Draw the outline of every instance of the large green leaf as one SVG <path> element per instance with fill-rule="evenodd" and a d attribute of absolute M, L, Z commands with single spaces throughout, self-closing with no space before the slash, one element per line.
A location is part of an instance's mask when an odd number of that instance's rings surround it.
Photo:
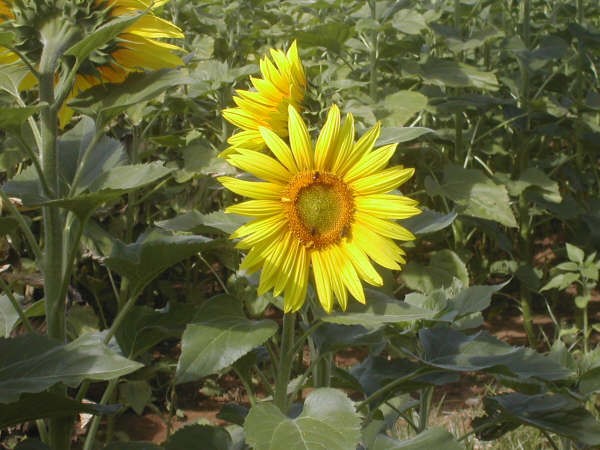
<path fill-rule="evenodd" d="M 496 439 L 507 431 L 521 425 L 529 425 L 573 440 L 587 445 L 596 447 L 600 445 L 600 423 L 575 399 L 565 395 L 553 394 L 526 395 L 519 393 L 512 393 L 484 399 L 484 404 L 487 416 L 474 420 L 473 425 L 478 428 L 484 425 L 493 425 L 485 430 L 480 437 L 484 439 Z"/>
<path fill-rule="evenodd" d="M 435 367 L 456 371 L 477 371 L 482 370 L 505 375 L 513 375 L 520 379 L 537 378 L 544 380 L 565 380 L 573 375 L 572 371 L 562 366 L 552 358 L 540 354 L 529 348 L 514 347 L 482 331 L 472 335 L 467 335 L 446 327 L 426 329 L 420 330 L 419 337 L 423 350 L 422 361 Z"/>
<path fill-rule="evenodd" d="M 98 138 L 96 142 L 93 141 L 98 132 L 95 122 L 88 117 L 83 117 L 74 127 L 61 135 L 58 141 L 58 149 L 60 161 L 61 177 L 67 182 L 68 186 L 76 195 L 85 191 L 99 178 L 110 170 L 125 163 L 127 158 L 122 145 L 118 140 L 110 138 L 104 135 Z M 77 186 L 72 186 L 77 172 L 79 172 Z"/>
<path fill-rule="evenodd" d="M 507 191 L 504 185 L 497 184 L 477 169 L 467 169 L 454 165 L 447 165 L 444 170 L 444 183 L 440 186 L 431 178 L 426 178 L 426 187 L 429 194 L 442 196 L 455 202 L 457 211 L 460 214 L 495 221 L 509 227 L 518 227 L 510 206 L 510 202 Z"/>
<path fill-rule="evenodd" d="M 149 349 L 158 343 L 168 338 L 176 338 L 180 337 L 184 330 L 187 323 L 194 318 L 194 305 L 174 306 L 170 304 L 163 310 L 157 310 L 144 306 L 137 306 L 132 309 L 131 313 L 126 316 L 121 327 L 117 331 L 116 336 L 117 340 L 125 355 L 130 355 L 135 356 Z"/>
<path fill-rule="evenodd" d="M 199 308 L 196 316 L 198 320 L 187 326 L 182 338 L 182 352 L 176 371 L 176 383 L 183 383 L 197 380 L 203 377 L 217 372 L 229 366 L 253 349 L 259 346 L 276 333 L 278 326 L 274 321 L 268 319 L 258 320 L 250 320 L 243 313 L 242 303 L 238 299 L 225 295 L 219 295 L 208 300 Z"/>
<path fill-rule="evenodd" d="M 0 108 L 0 129 L 10 129 L 19 128 L 27 119 L 29 117 L 41 109 L 41 105 L 35 105 L 37 106 L 15 107 L 6 107 Z"/>
<path fill-rule="evenodd" d="M 80 96 L 68 103 L 72 108 L 96 119 L 100 124 L 104 124 L 109 120 L 132 106 L 142 102 L 154 99 L 163 92 L 174 86 L 190 83 L 191 81 L 186 71 L 182 69 L 166 69 L 151 72 L 137 73 L 130 75 L 124 83 L 99 85 L 87 90 Z"/>
<path fill-rule="evenodd" d="M 116 442 L 105 446 L 103 450 L 164 450 L 165 447 L 154 444 L 150 442 Z"/>
<path fill-rule="evenodd" d="M 115 241 L 111 254 L 104 261 L 107 267 L 128 279 L 131 284 L 132 291 L 140 292 L 147 284 L 166 269 L 183 260 L 209 247 L 212 240 L 202 236 L 178 236 L 169 234 L 156 230 L 152 230 L 140 236 L 133 244 L 125 244 L 120 241 Z"/>
<path fill-rule="evenodd" d="M 0 297 L 0 337 L 9 337 L 14 327 L 19 320 L 19 316 L 9 299 L 6 295 L 2 294 Z"/>
<path fill-rule="evenodd" d="M 396 92 L 385 97 L 383 101 L 383 105 L 386 111 L 388 111 L 390 115 L 384 119 L 384 124 L 397 124 L 404 125 L 414 116 L 426 108 L 428 101 L 427 97 L 419 92 L 415 91 L 408 91 L 405 90 Z"/>
<path fill-rule="evenodd" d="M 445 60 L 433 58 L 428 58 L 426 62 L 419 65 L 417 74 L 421 76 L 424 82 L 441 86 L 450 87 L 473 87 L 491 91 L 495 91 L 499 89 L 499 83 L 494 73 L 482 71 L 475 67 L 467 64 L 451 60 Z"/>
<path fill-rule="evenodd" d="M 376 142 L 376 146 L 380 146 L 395 143 L 401 143 L 411 141 L 418 138 L 423 135 L 434 132 L 434 130 L 423 127 L 383 127 L 380 136 Z"/>
<path fill-rule="evenodd" d="M 60 382 L 75 387 L 85 379 L 96 381 L 110 380 L 128 374 L 140 368 L 141 364 L 122 357 L 103 344 L 100 335 L 85 335 L 68 344 L 62 344 L 43 336 L 29 334 L 10 339 L 0 339 L 0 403 L 11 403 L 17 401 L 22 393 L 38 393 Z"/>
<path fill-rule="evenodd" d="M 168 440 L 164 445 L 165 450 L 192 450 L 196 449 L 201 450 L 231 450 L 232 440 L 228 432 L 224 428 L 212 426 L 195 424 L 195 425 L 185 426 L 170 436 Z"/>
<path fill-rule="evenodd" d="M 447 214 L 440 213 L 435 211 L 424 208 L 422 208 L 422 213 L 402 221 L 402 225 L 404 226 L 416 234 L 426 234 L 435 232 L 445 228 L 452 224 L 457 216 L 457 213 L 453 211 Z"/>
<path fill-rule="evenodd" d="M 360 438 L 360 420 L 350 399 L 341 391 L 329 388 L 321 388 L 314 391 L 306 398 L 302 412 L 297 418 L 291 419 L 285 416 L 277 407 L 270 403 L 260 403 L 251 408 L 244 425 L 244 429 L 247 441 L 251 447 L 257 450 L 346 450 L 356 448 Z"/>
<path fill-rule="evenodd" d="M 235 214 L 228 214 L 223 211 L 217 211 L 206 214 L 194 210 L 166 220 L 156 222 L 155 225 L 170 231 L 179 231 L 199 233 L 204 232 L 213 232 L 217 230 L 227 234 L 231 234 L 238 228 L 250 220 L 246 217 Z"/>
<path fill-rule="evenodd" d="M 56 394 L 47 392 L 41 392 L 34 394 L 23 394 L 19 400 L 13 403 L 3 404 L 0 410 L 0 429 L 25 422 L 42 418 L 51 418 L 72 416 L 78 413 L 83 412 L 91 414 L 111 414 L 115 413 L 120 409 L 120 405 L 112 406 L 105 406 L 88 403 L 81 403 L 73 399 Z"/>
<path fill-rule="evenodd" d="M 469 274 L 466 266 L 457 254 L 450 250 L 445 249 L 432 253 L 430 260 L 430 264 L 426 266 L 416 261 L 409 261 L 401 273 L 401 277 L 409 288 L 415 290 L 426 293 L 430 293 L 438 289 L 448 288 L 453 285 L 456 279 L 460 281 L 464 287 L 469 284 Z"/>
<path fill-rule="evenodd" d="M 433 449 L 454 450 L 460 450 L 466 447 L 457 442 L 453 435 L 443 428 L 434 427 L 426 430 L 414 437 L 406 440 L 401 441 L 390 438 L 385 435 L 378 435 L 374 445 L 373 450 L 394 450 L 398 449 L 407 450 L 429 450 Z"/>
<path fill-rule="evenodd" d="M 144 15 L 142 12 L 137 14 L 128 14 L 115 18 L 108 23 L 99 27 L 95 30 L 87 34 L 79 41 L 65 52 L 65 54 L 75 56 L 78 60 L 83 61 L 95 50 L 103 46 L 114 39 L 120 33 L 131 25 Z"/>
<path fill-rule="evenodd" d="M 386 294 L 376 290 L 367 290 L 366 295 L 367 299 L 364 305 L 357 302 L 352 302 L 349 306 L 347 312 L 336 312 L 322 316 L 321 320 L 332 323 L 347 325 L 361 325 L 367 327 L 377 327 L 387 323 L 399 323 L 410 322 L 415 320 L 432 318 L 434 314 L 430 311 L 425 310 L 388 296 Z"/>

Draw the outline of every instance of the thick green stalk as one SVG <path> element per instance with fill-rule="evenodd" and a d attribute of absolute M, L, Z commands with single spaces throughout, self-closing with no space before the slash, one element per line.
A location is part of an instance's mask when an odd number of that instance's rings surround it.
<path fill-rule="evenodd" d="M 420 395 L 419 404 L 419 420 L 417 428 L 417 432 L 420 433 L 427 429 L 428 421 L 431 410 L 431 405 L 432 403 L 434 390 L 433 387 L 428 387 L 421 390 Z"/>
<path fill-rule="evenodd" d="M 291 350 L 294 346 L 295 322 L 295 313 L 286 313 L 283 317 L 283 325 L 280 346 L 280 358 L 275 386 L 274 399 L 275 405 L 281 410 L 283 414 L 287 414 L 288 406 L 288 400 L 287 389 L 291 374 L 292 365 L 294 354 Z"/>
<path fill-rule="evenodd" d="M 529 166 L 529 137 L 531 114 L 529 96 L 529 70 L 526 64 L 519 62 L 521 77 L 520 95 L 519 102 L 521 107 L 526 113 L 525 129 L 518 138 L 518 154 L 516 163 L 515 178 L 519 177 Z M 520 258 L 523 263 L 530 264 L 533 256 L 531 224 L 529 214 L 529 203 L 522 192 L 518 200 Z M 521 282 L 520 289 L 520 305 L 523 317 L 523 322 L 530 346 L 535 348 L 537 344 L 537 338 L 534 330 L 531 306 L 531 293 L 525 283 Z M 521 7 L 522 22 L 521 37 L 527 49 L 531 47 L 530 25 L 531 5 L 530 0 L 523 0 Z"/>
<path fill-rule="evenodd" d="M 330 352 L 322 355 L 313 366 L 313 385 L 315 388 L 322 387 L 329 387 L 331 383 L 331 375 L 333 363 L 333 354 Z"/>
<path fill-rule="evenodd" d="M 580 38 L 578 39 L 577 50 L 577 67 L 575 83 L 575 101 L 577 109 L 577 118 L 575 124 L 576 146 L 576 163 L 577 169 L 582 173 L 585 168 L 585 154 L 582 140 L 583 128 L 582 114 L 584 91 L 583 87 L 584 81 L 584 58 L 585 58 L 583 45 Z M 583 25 L 584 10 L 583 4 L 583 0 L 577 0 L 576 5 L 577 22 L 579 25 Z"/>

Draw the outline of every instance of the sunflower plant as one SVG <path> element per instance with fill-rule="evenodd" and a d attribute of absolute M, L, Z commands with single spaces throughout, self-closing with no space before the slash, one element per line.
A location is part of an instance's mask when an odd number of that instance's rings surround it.
<path fill-rule="evenodd" d="M 101 415 L 110 411 L 82 403 L 91 381 L 109 381 L 106 396 L 110 398 L 120 377 L 137 369 L 140 364 L 107 346 L 140 293 L 139 283 L 124 274 L 117 316 L 105 334 L 71 340 L 66 322 L 70 285 L 84 230 L 100 206 L 117 200 L 122 196 L 166 178 L 171 171 L 160 164 L 129 164 L 122 144 L 105 135 L 103 129 L 115 115 L 127 108 L 118 91 L 127 90 L 136 102 L 148 99 L 179 82 L 183 49 L 168 40 L 184 37 L 177 25 L 158 16 L 166 1 L 123 0 L 68 1 L 55 0 L 5 0 L 0 3 L 0 61 L 2 73 L 0 127 L 25 156 L 14 176 L 10 176 L 0 191 L 3 209 L 8 211 L 12 232 L 25 236 L 29 254 L 42 278 L 44 322 L 41 335 L 25 311 L 21 296 L 2 278 L 2 300 L 9 303 L 28 334 L 0 341 L 2 358 L 1 380 L 2 427 L 36 418 L 40 437 L 53 450 L 65 450 L 71 447 L 75 413 L 87 411 L 95 415 L 84 448 L 92 449 Z M 69 103 L 83 93 L 91 104 L 101 103 L 109 112 L 94 114 L 90 109 L 71 123 L 74 112 Z M 37 239 L 29 217 L 40 212 L 41 236 Z M 150 234 L 145 236 L 155 244 L 169 238 Z M 173 260 L 185 257 L 198 242 L 190 242 L 190 247 Z M 69 393 L 67 387 L 79 389 Z"/>

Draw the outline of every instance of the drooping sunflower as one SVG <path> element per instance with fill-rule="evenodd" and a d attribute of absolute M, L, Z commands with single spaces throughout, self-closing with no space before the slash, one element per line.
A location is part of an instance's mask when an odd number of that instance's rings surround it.
<path fill-rule="evenodd" d="M 264 181 L 251 181 L 230 177 L 220 177 L 219 181 L 230 191 L 252 199 L 229 207 L 226 211 L 255 218 L 232 233 L 232 238 L 241 238 L 237 247 L 249 250 L 240 268 L 252 273 L 262 268 L 258 289 L 259 295 L 273 288 L 275 296 L 284 293 L 284 308 L 287 313 L 301 309 L 305 299 L 311 271 L 319 302 L 328 313 L 333 310 L 335 300 L 345 311 L 349 294 L 363 304 L 366 300 L 361 280 L 377 287 L 383 282 L 372 262 L 397 271 L 405 261 L 403 251 L 393 240 L 413 240 L 415 235 L 393 220 L 407 218 L 420 213 L 415 200 L 392 192 L 412 176 L 415 169 L 398 166 L 386 167 L 396 148 L 396 144 L 373 148 L 381 130 L 378 123 L 355 142 L 353 117 L 349 113 L 342 124 L 339 110 L 335 105 L 330 108 L 326 122 L 314 146 L 306 125 L 294 107 L 289 107 L 289 145 L 274 132 L 265 126 L 258 129 L 273 156 L 242 148 L 227 156 L 228 163 Z"/>
<path fill-rule="evenodd" d="M 107 24 L 113 19 L 129 15 L 140 15 L 137 19 L 117 36 L 115 40 L 95 50 L 79 68 L 69 98 L 73 97 L 93 86 L 105 83 L 122 83 L 131 72 L 171 68 L 184 65 L 179 53 L 184 49 L 163 40 L 170 38 L 184 38 L 181 29 L 172 23 L 159 17 L 155 13 L 157 8 L 164 5 L 169 0 L 97 0 L 87 3 L 66 3 L 64 10 L 58 7 L 56 2 L 42 1 L 31 4 L 9 0 L 0 0 L 0 21 L 15 20 L 15 29 L 19 34 L 17 41 L 19 50 L 32 61 L 39 60 L 41 49 L 37 28 L 49 17 L 65 16 L 76 30 L 74 36 L 83 36 Z M 0 64 L 9 64 L 18 60 L 17 54 L 0 46 Z M 65 126 L 72 114 L 72 110 L 64 105 L 59 113 L 61 126 Z M 23 80 L 21 89 L 25 90 L 35 85 L 36 81 L 32 75 Z"/>
<path fill-rule="evenodd" d="M 224 151 L 224 155 L 232 152 L 237 147 L 255 150 L 261 150 L 265 148 L 265 142 L 259 128 L 264 127 L 283 137 L 288 135 L 288 106 L 291 105 L 299 110 L 304 99 L 307 86 L 306 76 L 299 57 L 296 40 L 294 41 L 285 54 L 282 50 L 270 49 L 270 57 L 266 56 L 259 61 L 262 78 L 249 77 L 255 90 L 237 90 L 234 99 L 237 107 L 224 109 L 222 113 L 225 119 L 243 130 L 229 138 L 228 143 L 232 146 Z"/>
<path fill-rule="evenodd" d="M 18 56 L 14 53 L 4 47 L 0 47 L 0 65 L 13 63 L 18 60 Z M 0 24 L 8 20 L 14 19 L 14 15 L 8 3 L 4 0 L 0 0 Z"/>
<path fill-rule="evenodd" d="M 115 41 L 106 48 L 101 50 L 95 58 L 100 64 L 91 61 L 82 67 L 76 77 L 70 98 L 93 86 L 104 83 L 122 83 L 130 73 L 134 72 L 178 67 L 183 65 L 183 61 L 177 53 L 184 51 L 181 47 L 159 40 L 166 38 L 174 38 L 178 39 L 184 37 L 182 30 L 171 22 L 156 16 L 153 11 L 170 0 L 94 0 L 94 8 L 107 10 L 110 18 L 120 17 L 129 14 L 136 14 L 145 13 L 131 25 L 118 35 Z M 59 119 L 62 127 L 70 120 L 73 111 L 64 105 L 59 114 Z"/>

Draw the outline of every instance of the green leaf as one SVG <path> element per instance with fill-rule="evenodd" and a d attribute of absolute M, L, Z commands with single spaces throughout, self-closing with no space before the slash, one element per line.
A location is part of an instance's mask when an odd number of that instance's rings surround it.
<path fill-rule="evenodd" d="M 445 60 L 433 58 L 429 58 L 425 63 L 419 65 L 417 74 L 420 75 L 425 83 L 448 87 L 473 87 L 491 91 L 495 91 L 499 89 L 499 83 L 494 73 L 482 71 L 473 66 L 451 60 Z"/>
<path fill-rule="evenodd" d="M 101 176 L 90 186 L 90 190 L 98 192 L 105 190 L 111 190 L 124 192 L 139 188 L 153 183 L 171 173 L 172 169 L 164 167 L 162 162 L 158 161 L 144 164 L 126 165 L 113 168 Z"/>
<path fill-rule="evenodd" d="M 553 394 L 526 395 L 519 393 L 512 393 L 484 399 L 484 405 L 488 417 L 478 418 L 472 423 L 475 428 L 492 423 L 498 427 L 505 423 L 521 425 L 527 425 L 566 437 L 575 441 L 591 446 L 600 445 L 600 423 L 578 401 L 565 395 Z M 491 438 L 498 438 L 499 434 L 494 434 Z"/>
<path fill-rule="evenodd" d="M 125 244 L 118 240 L 114 244 L 111 254 L 104 261 L 107 267 L 129 280 L 132 292 L 139 292 L 151 281 L 166 269 L 183 260 L 207 248 L 212 240 L 202 236 L 181 236 L 173 235 L 157 230 L 151 230 L 141 235 L 133 244 Z"/>
<path fill-rule="evenodd" d="M 420 137 L 425 134 L 434 132 L 434 130 L 423 127 L 383 127 L 379 138 L 376 142 L 376 146 L 381 146 L 394 143 L 401 143 L 411 141 Z"/>
<path fill-rule="evenodd" d="M 353 26 L 340 21 L 318 24 L 307 31 L 301 31 L 296 34 L 296 38 L 306 47 L 314 46 L 319 47 L 324 47 L 333 52 L 338 54 L 343 52 L 344 47 L 344 43 L 350 38 L 353 33 Z"/>
<path fill-rule="evenodd" d="M 196 424 L 183 427 L 173 434 L 169 438 L 164 445 L 165 450 L 189 450 L 202 447 L 202 450 L 230 450 L 232 443 L 232 439 L 228 432 L 224 428 L 212 426 Z"/>
<path fill-rule="evenodd" d="M 436 184 L 431 177 L 426 180 L 426 187 L 430 195 L 438 195 L 454 201 L 459 214 L 495 221 L 509 227 L 517 227 L 517 223 L 510 206 L 510 201 L 505 186 L 497 184 L 477 169 L 467 169 L 454 165 L 447 165 L 444 170 L 444 182 L 441 186 Z"/>
<path fill-rule="evenodd" d="M 42 106 L 38 104 L 37 106 L 15 107 L 4 107 L 0 108 L 0 129 L 17 129 L 21 127 L 29 117 L 41 109 Z"/>
<path fill-rule="evenodd" d="M 19 316 L 9 299 L 6 295 L 2 294 L 0 296 L 0 337 L 9 337 L 14 327 L 19 320 Z M 16 296 L 18 301 L 20 299 Z"/>
<path fill-rule="evenodd" d="M 82 117 L 76 125 L 61 136 L 58 142 L 61 175 L 75 194 L 84 192 L 99 178 L 112 169 L 123 164 L 126 160 L 126 154 L 121 143 L 117 140 L 103 135 L 99 137 L 92 147 L 88 150 L 88 148 L 98 133 L 95 122 L 88 117 Z M 79 172 L 77 184 L 73 188 L 72 184 L 77 172 Z"/>
<path fill-rule="evenodd" d="M 136 414 L 141 415 L 146 407 L 150 402 L 152 397 L 152 390 L 148 382 L 144 380 L 127 380 L 119 384 L 119 401 L 132 408 Z"/>
<path fill-rule="evenodd" d="M 360 439 L 360 420 L 350 399 L 341 391 L 329 388 L 321 388 L 313 391 L 306 398 L 302 412 L 297 418 L 291 419 L 285 416 L 277 407 L 270 403 L 260 403 L 251 408 L 246 420 L 244 427 L 246 438 L 251 447 L 257 450 L 314 450 L 318 449 L 337 450 L 355 449 Z"/>
<path fill-rule="evenodd" d="M 29 69 L 23 64 L 4 64 L 0 73 L 0 91 L 4 91 L 16 98 L 20 98 L 20 92 L 19 87 L 24 77 L 29 73 Z"/>
<path fill-rule="evenodd" d="M 43 336 L 29 334 L 10 339 L 0 339 L 0 403 L 11 403 L 17 401 L 21 393 L 38 393 L 58 383 L 63 383 L 73 387 L 77 386 L 85 379 L 96 381 L 107 381 L 128 374 L 140 368 L 141 364 L 127 359 L 115 353 L 104 344 L 99 335 L 85 335 L 68 344 L 62 344 Z"/>
<path fill-rule="evenodd" d="M 453 211 L 447 214 L 439 213 L 439 212 L 423 208 L 421 213 L 417 215 L 402 221 L 402 225 L 404 226 L 417 235 L 433 233 L 443 229 L 451 225 L 457 216 L 457 213 Z"/>
<path fill-rule="evenodd" d="M 449 300 L 449 307 L 455 311 L 456 311 L 456 317 L 462 317 L 477 312 L 481 312 L 490 305 L 492 295 L 500 290 L 510 282 L 508 280 L 507 282 L 496 285 L 483 286 L 477 285 L 469 287 L 461 291 L 453 298 Z"/>
<path fill-rule="evenodd" d="M 119 34 L 142 17 L 145 14 L 128 14 L 118 17 L 99 27 L 95 30 L 85 35 L 84 38 L 65 51 L 65 55 L 72 55 L 82 62 L 95 50 L 100 48 L 114 39 Z"/>
<path fill-rule="evenodd" d="M 416 35 L 420 34 L 422 30 L 426 29 L 427 25 L 424 16 L 412 9 L 400 9 L 393 17 L 392 22 L 392 26 L 400 32 L 410 35 Z"/>
<path fill-rule="evenodd" d="M 132 310 L 125 318 L 122 325 L 116 333 L 117 340 L 124 353 L 128 355 L 136 356 L 149 349 L 160 342 L 168 338 L 180 338 L 185 328 L 185 326 L 193 317 L 195 310 L 194 305 L 174 305 L 170 304 L 162 310 L 157 310 L 144 306 L 136 306 Z"/>
<path fill-rule="evenodd" d="M 414 437 L 406 440 L 400 441 L 390 438 L 385 435 L 378 435 L 374 445 L 373 450 L 394 450 L 398 449 L 409 450 L 429 450 L 433 449 L 454 450 L 460 450 L 466 448 L 456 441 L 453 435 L 443 428 L 435 427 L 426 430 Z"/>
<path fill-rule="evenodd" d="M 52 418 L 73 416 L 78 413 L 83 412 L 91 414 L 115 414 L 119 409 L 120 405 L 110 406 L 105 406 L 88 403 L 81 403 L 73 399 L 56 394 L 47 392 L 32 394 L 23 394 L 20 399 L 12 403 L 2 405 L 0 409 L 0 429 L 33 420 L 44 418 Z"/>
<path fill-rule="evenodd" d="M 195 233 L 220 231 L 227 234 L 231 234 L 242 225 L 248 222 L 249 218 L 235 214 L 228 214 L 223 211 L 217 211 L 206 214 L 193 210 L 170 219 L 156 222 L 155 225 L 164 229 L 171 231 L 193 232 Z"/>
<path fill-rule="evenodd" d="M 562 273 L 555 276 L 547 283 L 542 287 L 541 286 L 540 292 L 552 289 L 564 290 L 568 287 L 573 283 L 579 279 L 580 275 L 577 273 Z"/>
<path fill-rule="evenodd" d="M 274 321 L 268 319 L 260 320 L 250 320 L 244 315 L 241 302 L 237 299 L 226 295 L 221 295 L 210 299 L 199 308 L 196 316 L 199 320 L 188 325 L 182 337 L 182 352 L 176 371 L 176 383 L 183 383 L 196 380 L 224 369 L 255 348 L 262 344 L 276 333 L 278 326 Z"/>
<path fill-rule="evenodd" d="M 403 323 L 410 322 L 415 320 L 432 318 L 434 314 L 430 311 L 425 310 L 411 305 L 391 297 L 380 291 L 367 289 L 366 292 L 366 304 L 361 304 L 357 302 L 352 302 L 349 306 L 347 312 L 336 312 L 321 316 L 320 319 L 326 322 L 345 325 L 361 325 L 367 327 L 376 327 L 388 323 Z"/>
<path fill-rule="evenodd" d="M 451 287 L 455 279 L 459 279 L 463 286 L 469 285 L 469 275 L 466 266 L 457 254 L 449 250 L 442 250 L 433 253 L 430 260 L 430 264 L 426 266 L 414 261 L 409 261 L 401 273 L 402 279 L 410 289 L 417 290 L 424 293 L 432 293 L 434 290 Z"/>
<path fill-rule="evenodd" d="M 572 244 L 568 243 L 566 243 L 566 249 L 569 260 L 578 263 L 583 263 L 585 254 L 583 250 L 576 246 Z"/>
<path fill-rule="evenodd" d="M 130 107 L 139 103 L 154 99 L 161 93 L 174 86 L 191 83 L 191 80 L 184 69 L 166 69 L 156 71 L 140 73 L 135 73 L 129 76 L 125 82 L 118 84 L 111 84 L 99 85 L 87 90 L 80 96 L 68 103 L 75 110 L 92 117 L 96 118 L 100 125 L 104 125 L 112 118 L 123 112 Z"/>
<path fill-rule="evenodd" d="M 449 328 L 420 329 L 419 338 L 424 350 L 422 360 L 431 366 L 456 371 L 474 371 L 483 370 L 500 374 L 512 374 L 520 379 L 537 378 L 544 380 L 564 380 L 573 375 L 572 371 L 560 365 L 552 359 L 528 348 L 514 347 L 490 335 L 486 332 L 481 332 L 471 335 L 467 335 Z"/>
<path fill-rule="evenodd" d="M 384 119 L 384 125 L 389 124 L 405 124 L 414 116 L 426 108 L 428 101 L 427 97 L 419 92 L 404 90 L 396 92 L 385 97 L 383 101 L 383 107 L 391 114 Z M 426 127 L 424 130 L 428 130 Z"/>

